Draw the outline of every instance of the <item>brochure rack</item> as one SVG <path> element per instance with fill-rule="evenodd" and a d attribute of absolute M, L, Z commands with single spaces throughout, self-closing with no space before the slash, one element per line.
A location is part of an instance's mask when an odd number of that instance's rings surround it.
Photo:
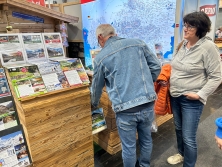
<path fill-rule="evenodd" d="M 92 129 L 90 98 L 90 92 L 87 85 L 76 87 L 66 88 L 40 95 L 19 99 L 15 98 L 15 104 L 16 104 L 20 121 L 23 126 L 30 152 L 32 160 L 34 166 L 81 166 L 94 167 L 94 161 Z M 13 90 L 12 86 L 8 72 L 6 72 L 11 90 Z M 13 96 L 16 97 L 15 92 L 12 91 Z"/>

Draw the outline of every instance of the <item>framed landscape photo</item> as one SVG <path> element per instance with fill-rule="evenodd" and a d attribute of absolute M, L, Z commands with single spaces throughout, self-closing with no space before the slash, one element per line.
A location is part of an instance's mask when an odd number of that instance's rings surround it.
<path fill-rule="evenodd" d="M 23 46 L 24 48 L 27 61 L 38 61 L 42 60 L 47 59 L 47 52 L 45 52 L 44 42 L 43 42 L 42 38 L 42 34 L 40 33 L 22 33 L 21 35 Z"/>
<path fill-rule="evenodd" d="M 64 59 L 66 57 L 65 54 L 62 42 L 61 34 L 59 33 L 42 33 L 43 39 L 45 46 L 47 54 L 49 59 L 57 60 L 60 59 Z"/>
<path fill-rule="evenodd" d="M 0 54 L 1 62 L 3 66 L 13 64 L 25 63 L 26 61 L 24 52 L 22 44 L 20 35 L 18 34 L 0 34 Z"/>

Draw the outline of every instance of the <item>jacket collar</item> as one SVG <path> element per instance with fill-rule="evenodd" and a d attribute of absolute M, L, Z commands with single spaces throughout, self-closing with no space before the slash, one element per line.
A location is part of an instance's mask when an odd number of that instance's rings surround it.
<path fill-rule="evenodd" d="M 210 37 L 206 36 L 203 37 L 197 41 L 197 42 L 194 46 L 190 47 L 193 48 L 193 47 L 201 45 L 203 43 L 208 40 L 212 41 L 212 39 Z M 188 42 L 189 41 L 185 39 L 183 43 L 184 47 L 185 47 Z"/>
<path fill-rule="evenodd" d="M 117 36 L 110 36 L 106 42 L 104 46 L 104 48 L 114 41 L 118 40 L 122 39 L 124 39 Z"/>

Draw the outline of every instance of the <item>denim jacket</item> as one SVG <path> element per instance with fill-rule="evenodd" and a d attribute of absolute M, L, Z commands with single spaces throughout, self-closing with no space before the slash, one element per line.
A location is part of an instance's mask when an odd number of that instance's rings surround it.
<path fill-rule="evenodd" d="M 151 51 L 144 42 L 138 39 L 126 39 L 115 36 L 111 36 L 106 42 L 104 47 L 96 57 L 94 60 L 94 71 L 92 85 L 91 99 L 92 105 L 96 107 L 99 103 L 99 100 L 101 96 L 103 87 L 106 85 L 106 90 L 112 103 L 112 107 L 114 112 L 118 112 L 144 104 L 156 100 L 156 95 L 153 82 L 156 80 L 160 72 L 161 66 L 159 61 L 155 55 Z"/>

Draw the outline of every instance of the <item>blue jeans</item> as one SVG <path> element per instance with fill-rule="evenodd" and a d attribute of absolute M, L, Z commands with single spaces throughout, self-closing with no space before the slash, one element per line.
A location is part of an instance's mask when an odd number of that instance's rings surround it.
<path fill-rule="evenodd" d="M 201 114 L 202 114 L 203 106 L 205 105 L 198 100 L 190 100 L 185 97 L 184 95 L 177 97 L 171 97 L 171 105 L 174 118 L 174 122 L 176 130 L 177 142 L 178 150 L 180 154 L 185 157 L 184 158 L 183 167 L 194 167 L 197 159 L 197 149 L 196 134 Z"/>
<path fill-rule="evenodd" d="M 136 153 L 136 132 L 138 132 L 138 139 L 140 147 L 140 155 L 138 159 L 139 163 L 141 167 L 150 167 L 150 158 L 152 150 L 152 147 L 151 126 L 154 119 L 154 109 L 153 111 L 154 102 L 150 102 L 146 107 L 140 110 L 138 107 L 134 107 L 132 113 L 132 109 L 128 109 L 130 110 L 130 112 L 126 112 L 129 110 L 126 110 L 122 112 L 116 113 L 116 121 L 119 135 L 121 140 L 122 150 L 122 156 L 124 167 L 135 167 L 136 161 L 137 160 Z"/>

